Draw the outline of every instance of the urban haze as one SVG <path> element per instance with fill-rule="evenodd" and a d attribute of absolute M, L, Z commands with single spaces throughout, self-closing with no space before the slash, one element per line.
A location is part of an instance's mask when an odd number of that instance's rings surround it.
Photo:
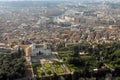
<path fill-rule="evenodd" d="M 120 80 L 120 0 L 0 0 L 0 80 Z"/>

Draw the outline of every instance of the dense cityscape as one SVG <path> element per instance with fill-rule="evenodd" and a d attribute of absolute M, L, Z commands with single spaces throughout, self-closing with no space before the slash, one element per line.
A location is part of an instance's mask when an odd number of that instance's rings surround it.
<path fill-rule="evenodd" d="M 8 1 L 0 1 L 0 59 L 0 80 L 120 80 L 120 0 L 62 0 L 53 0 L 27 1 L 17 1 L 12 0 Z"/>

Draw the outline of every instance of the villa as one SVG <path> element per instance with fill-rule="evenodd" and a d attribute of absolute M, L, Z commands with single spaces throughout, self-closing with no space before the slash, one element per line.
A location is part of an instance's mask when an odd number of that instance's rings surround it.
<path fill-rule="evenodd" d="M 29 61 L 31 61 L 31 57 L 33 56 L 37 56 L 42 54 L 43 55 L 48 56 L 52 54 L 50 53 L 52 53 L 50 48 L 48 44 L 46 43 L 40 44 L 36 44 L 34 43 L 30 45 L 25 45 L 23 46 L 25 50 L 26 55 L 24 56 L 26 56 L 26 60 Z"/>

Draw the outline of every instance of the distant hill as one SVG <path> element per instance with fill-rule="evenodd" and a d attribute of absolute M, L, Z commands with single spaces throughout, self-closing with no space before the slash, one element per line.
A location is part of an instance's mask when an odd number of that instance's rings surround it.
<path fill-rule="evenodd" d="M 55 6 L 63 1 L 3 1 L 5 2 L 0 2 L 0 6 L 4 6 L 13 7 L 39 7 L 43 6 L 44 8 L 44 6 L 49 7 Z"/>
<path fill-rule="evenodd" d="M 71 2 L 75 1 L 78 2 L 91 3 L 101 2 L 99 3 L 104 2 L 109 2 L 113 3 L 114 2 L 115 3 L 120 2 L 120 0 L 0 0 L 1 2 L 0 1 L 0 6 L 4 6 L 13 7 L 39 7 L 43 6 L 44 7 L 45 6 L 51 8 L 49 7 L 54 7 L 58 4 L 60 3 L 64 3 L 64 1 L 67 2 L 65 1 Z"/>

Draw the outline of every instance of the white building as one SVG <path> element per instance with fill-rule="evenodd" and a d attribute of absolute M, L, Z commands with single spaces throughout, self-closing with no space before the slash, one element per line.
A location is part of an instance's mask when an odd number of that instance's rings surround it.
<path fill-rule="evenodd" d="M 41 55 L 42 54 L 47 56 L 51 54 L 51 49 L 49 49 L 47 43 L 43 43 L 45 44 L 33 44 L 31 45 L 32 49 L 30 54 L 32 55 L 30 56 L 34 56 Z"/>
<path fill-rule="evenodd" d="M 42 54 L 43 55 L 47 56 L 51 55 L 52 51 L 51 53 L 51 49 L 50 49 L 48 44 L 46 43 L 42 44 L 37 44 L 27 45 L 25 49 L 26 56 L 26 60 L 29 61 L 31 61 L 31 56 L 37 56 Z"/>

